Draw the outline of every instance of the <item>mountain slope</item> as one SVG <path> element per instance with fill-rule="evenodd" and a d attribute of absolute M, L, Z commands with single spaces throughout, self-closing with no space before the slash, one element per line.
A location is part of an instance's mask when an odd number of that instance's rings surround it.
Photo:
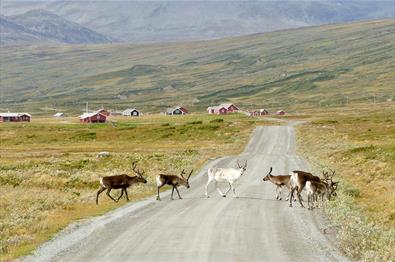
<path fill-rule="evenodd" d="M 395 19 L 313 27 L 211 41 L 140 45 L 120 45 L 40 47 L 25 49 L 9 47 L 0 49 L 1 69 L 0 90 L 1 94 L 0 107 L 5 109 L 15 105 L 32 108 L 44 104 L 51 104 L 75 111 L 76 105 L 83 106 L 87 100 L 93 105 L 106 105 L 111 108 L 123 108 L 131 105 L 150 111 L 161 110 L 168 106 L 181 103 L 187 106 L 202 109 L 209 105 L 227 101 L 232 101 L 243 107 L 288 108 L 343 105 L 348 102 L 384 101 L 394 98 L 393 84 L 395 80 L 395 48 L 393 44 L 395 32 Z"/>
<path fill-rule="evenodd" d="M 105 36 L 72 22 L 66 20 L 59 16 L 44 10 L 32 10 L 23 14 L 10 17 L 2 17 L 0 21 L 2 39 L 1 40 L 2 44 L 24 44 L 45 42 L 75 44 L 92 43 L 109 43 L 111 40 Z"/>
<path fill-rule="evenodd" d="M 0 16 L 0 44 L 19 44 L 23 43 L 24 44 L 35 43 L 40 41 L 40 38 L 34 34 L 35 33 L 26 28 L 22 26 L 17 24 L 8 18 L 4 16 Z"/>
<path fill-rule="evenodd" d="M 30 10 L 39 8 L 47 10 L 98 32 L 124 41 L 133 42 L 159 41 L 201 39 L 213 39 L 231 36 L 236 36 L 306 26 L 334 23 L 338 23 L 370 19 L 395 17 L 395 7 L 393 1 L 357 0 L 272 1 L 158 1 L 42 1 L 34 2 L 2 1 L 2 11 L 6 15 L 20 14 Z"/>

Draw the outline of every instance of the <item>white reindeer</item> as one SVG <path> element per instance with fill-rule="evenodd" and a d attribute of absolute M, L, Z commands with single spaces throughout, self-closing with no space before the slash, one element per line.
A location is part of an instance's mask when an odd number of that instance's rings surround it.
<path fill-rule="evenodd" d="M 246 171 L 247 165 L 247 161 L 246 161 L 244 166 L 241 166 L 237 160 L 238 169 L 230 168 L 212 168 L 208 169 L 208 181 L 205 188 L 205 195 L 208 199 L 209 198 L 208 191 L 208 187 L 210 183 L 214 181 L 215 183 L 216 188 L 221 196 L 226 197 L 226 194 L 232 189 L 234 197 L 238 197 L 236 193 L 234 188 L 233 183 L 237 181 L 240 177 Z M 224 194 L 218 187 L 217 182 L 228 182 L 230 187 Z"/>

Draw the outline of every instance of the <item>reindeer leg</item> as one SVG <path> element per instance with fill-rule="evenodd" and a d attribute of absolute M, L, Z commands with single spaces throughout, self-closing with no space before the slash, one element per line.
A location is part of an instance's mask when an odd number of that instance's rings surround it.
<path fill-rule="evenodd" d="M 97 193 L 96 199 L 96 203 L 98 206 L 98 201 L 99 195 L 106 189 L 104 187 L 100 187 L 100 188 Z"/>
<path fill-rule="evenodd" d="M 279 196 L 278 200 L 282 200 L 281 193 L 282 195 L 282 186 L 277 187 L 279 188 L 279 191 L 278 196 Z"/>
<path fill-rule="evenodd" d="M 157 195 L 156 200 L 161 200 L 160 197 L 160 188 L 163 186 L 158 186 L 157 189 Z"/>
<path fill-rule="evenodd" d="M 179 191 L 177 187 L 175 187 L 175 189 L 179 197 L 179 199 L 182 199 L 179 193 Z"/>
<path fill-rule="evenodd" d="M 225 196 L 226 196 L 228 192 L 232 189 L 232 187 L 231 183 L 229 183 L 229 187 L 225 193 L 224 192 Z"/>
<path fill-rule="evenodd" d="M 292 203 L 294 196 L 294 192 L 296 188 L 291 188 L 290 194 L 289 205 L 291 207 L 292 207 Z"/>
<path fill-rule="evenodd" d="M 236 194 L 235 187 L 234 188 L 233 184 L 230 184 L 231 187 L 233 192 L 234 197 L 238 198 L 238 195 Z"/>
<path fill-rule="evenodd" d="M 175 186 L 172 187 L 171 200 L 173 200 L 173 195 Z"/>
<path fill-rule="evenodd" d="M 222 192 L 219 188 L 217 182 L 215 182 L 215 185 L 217 190 L 222 197 L 226 197 L 226 195 L 222 193 Z"/>
<path fill-rule="evenodd" d="M 118 201 L 114 199 L 110 194 L 110 193 L 112 189 L 113 188 L 108 188 L 106 195 L 111 198 L 114 202 L 116 202 Z"/>
<path fill-rule="evenodd" d="M 205 187 L 205 194 L 206 198 L 209 198 L 208 192 L 208 188 L 209 184 L 213 181 L 209 180 L 208 181 Z"/>
<path fill-rule="evenodd" d="M 301 191 L 302 190 L 298 191 L 300 190 L 297 190 L 297 194 L 299 202 L 302 208 L 303 207 L 304 209 L 304 206 L 302 202 Z"/>
<path fill-rule="evenodd" d="M 126 197 L 127 201 L 129 201 L 127 190 L 127 188 L 124 188 L 124 190 Z"/>
<path fill-rule="evenodd" d="M 122 197 L 124 192 L 124 188 L 121 188 L 121 194 L 117 199 L 117 201 L 119 201 L 121 197 Z"/>

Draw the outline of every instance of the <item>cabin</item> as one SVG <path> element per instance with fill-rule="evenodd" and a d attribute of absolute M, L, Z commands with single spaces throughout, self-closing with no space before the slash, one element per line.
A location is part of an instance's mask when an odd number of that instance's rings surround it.
<path fill-rule="evenodd" d="M 95 113 L 99 113 L 103 115 L 108 116 L 110 115 L 110 112 L 107 110 L 103 108 L 100 109 L 96 111 L 95 112 Z"/>
<path fill-rule="evenodd" d="M 141 112 L 134 108 L 131 108 L 124 110 L 122 113 L 123 116 L 127 116 L 136 117 L 140 116 Z"/>
<path fill-rule="evenodd" d="M 64 117 L 65 116 L 64 113 L 63 113 L 60 112 L 53 115 L 55 117 Z"/>
<path fill-rule="evenodd" d="M 270 113 L 265 109 L 258 109 L 260 110 L 256 110 L 250 111 L 250 116 L 262 116 L 267 115 Z"/>
<path fill-rule="evenodd" d="M 7 112 L 9 113 L 0 113 L 0 122 L 30 122 L 31 118 L 31 115 L 27 113 L 11 113 Z"/>
<path fill-rule="evenodd" d="M 207 110 L 209 114 L 225 114 L 229 111 L 224 107 L 216 106 L 212 107 L 208 107 Z"/>
<path fill-rule="evenodd" d="M 219 105 L 220 109 L 222 107 L 226 108 L 227 112 L 230 113 L 239 111 L 239 108 L 235 105 L 231 103 L 224 103 Z"/>
<path fill-rule="evenodd" d="M 81 123 L 105 123 L 107 118 L 107 116 L 103 114 L 96 112 L 92 112 L 94 113 L 85 113 L 79 116 L 79 118 Z"/>
<path fill-rule="evenodd" d="M 166 115 L 184 115 L 188 113 L 188 110 L 184 107 L 178 106 L 174 108 L 168 108 L 166 111 Z"/>
<path fill-rule="evenodd" d="M 278 110 L 276 113 L 276 115 L 285 115 L 285 111 L 281 110 Z"/>

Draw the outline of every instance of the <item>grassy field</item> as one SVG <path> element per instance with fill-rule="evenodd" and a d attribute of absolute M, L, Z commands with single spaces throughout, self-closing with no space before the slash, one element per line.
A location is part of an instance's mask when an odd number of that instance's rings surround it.
<path fill-rule="evenodd" d="M 269 121 L 259 121 L 236 114 L 224 116 L 195 115 L 183 116 L 149 116 L 138 118 L 112 118 L 116 126 L 108 124 L 79 124 L 76 118 L 57 119 L 53 118 L 36 118 L 30 123 L 4 123 L 0 125 L 0 192 L 0 210 L 0 247 L 1 259 L 9 259 L 26 254 L 66 225 L 75 220 L 100 214 L 123 205 L 125 200 L 115 203 L 110 200 L 103 194 L 100 200 L 100 206 L 96 206 L 94 202 L 100 176 L 128 173 L 133 174 L 130 163 L 137 161 L 139 167 L 146 172 L 149 184 L 134 186 L 128 190 L 132 200 L 155 195 L 154 176 L 160 172 L 172 174 L 177 174 L 184 168 L 198 170 L 207 160 L 218 157 L 224 152 L 229 155 L 239 153 L 249 138 L 251 131 L 256 124 L 267 124 Z M 97 153 L 104 150 L 111 152 L 111 157 L 102 159 L 96 158 Z"/>
<path fill-rule="evenodd" d="M 395 48 L 393 44 L 393 37 L 395 33 L 395 19 L 322 26 L 217 40 L 182 43 L 153 44 L 139 45 L 127 44 L 107 45 L 4 47 L 0 47 L 0 110 L 27 110 L 33 113 L 42 113 L 46 107 L 68 112 L 80 112 L 88 100 L 93 107 L 105 106 L 111 109 L 122 109 L 132 105 L 146 112 L 158 112 L 169 106 L 173 106 L 180 103 L 194 110 L 201 110 L 212 104 L 228 101 L 236 102 L 242 109 L 255 108 L 267 108 L 271 111 L 282 108 L 294 112 L 304 108 L 338 106 L 353 102 L 381 102 L 394 99 L 395 65 Z"/>
<path fill-rule="evenodd" d="M 298 143 L 299 151 L 314 165 L 318 172 L 330 168 L 336 170 L 337 179 L 341 181 L 337 198 L 329 203 L 325 210 L 333 224 L 339 241 L 339 246 L 352 258 L 359 261 L 395 261 L 395 122 L 394 118 L 395 106 L 392 102 L 378 105 L 362 105 L 345 108 L 332 109 L 328 112 L 317 112 L 309 116 L 310 122 L 298 128 Z"/>

